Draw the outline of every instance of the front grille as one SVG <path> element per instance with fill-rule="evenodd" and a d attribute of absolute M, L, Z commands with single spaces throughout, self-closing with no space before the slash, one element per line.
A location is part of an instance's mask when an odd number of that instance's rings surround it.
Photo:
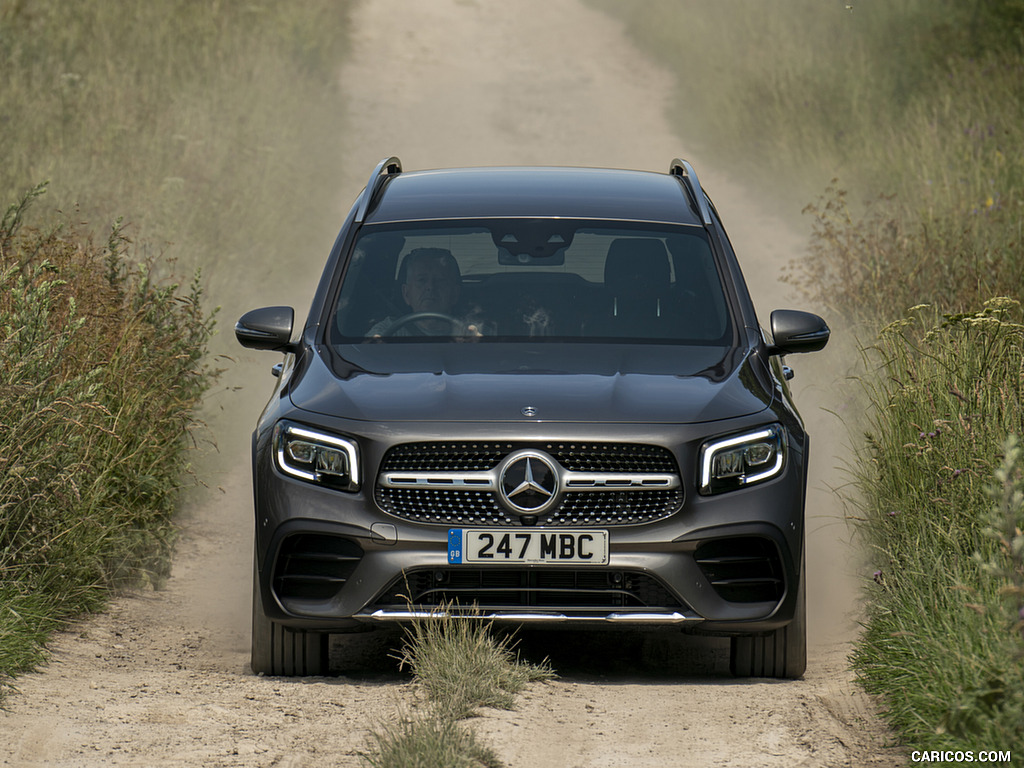
<path fill-rule="evenodd" d="M 655 578 L 641 572 L 597 570 L 577 570 L 566 568 L 532 569 L 483 569 L 459 567 L 413 571 L 395 581 L 373 606 L 373 610 L 402 610 L 410 608 L 430 609 L 445 605 L 471 606 L 483 611 L 525 608 L 576 609 L 608 612 L 625 609 L 667 609 L 678 610 L 683 607 L 679 600 Z"/>
<path fill-rule="evenodd" d="M 785 584 L 783 568 L 777 547 L 771 540 L 757 537 L 739 537 L 709 541 L 698 546 L 695 552 L 695 560 L 715 590 L 724 600 L 743 603 L 762 602 L 776 602 L 782 598 Z"/>
<path fill-rule="evenodd" d="M 326 600 L 334 596 L 351 576 L 363 555 L 362 549 L 353 541 L 336 536 L 312 534 L 298 534 L 285 539 L 278 554 L 273 583 L 275 592 L 281 599 Z"/>
<path fill-rule="evenodd" d="M 512 452 L 524 449 L 544 451 L 566 472 L 578 473 L 630 475 L 637 479 L 634 487 L 596 491 L 584 490 L 585 482 L 566 491 L 557 505 L 530 519 L 529 523 L 564 527 L 629 525 L 650 522 L 668 517 L 682 506 L 683 494 L 673 453 L 663 447 L 639 444 L 615 443 L 565 442 L 533 443 L 485 442 L 447 442 L 406 444 L 391 448 L 382 461 L 380 473 L 446 473 L 454 476 L 463 473 L 478 483 L 482 482 L 472 474 L 492 471 Z M 414 481 L 404 487 L 389 487 L 378 481 L 374 496 L 381 509 L 403 519 L 430 524 L 512 526 L 521 524 L 522 517 L 503 507 L 493 486 L 475 490 L 466 482 L 448 482 L 458 488 L 445 488 L 443 480 L 433 480 L 430 487 L 414 487 Z M 647 477 L 675 477 L 674 487 L 640 487 Z"/>

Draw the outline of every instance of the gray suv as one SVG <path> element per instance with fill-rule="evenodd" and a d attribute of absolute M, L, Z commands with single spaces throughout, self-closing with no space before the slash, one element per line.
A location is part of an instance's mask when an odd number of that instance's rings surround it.
<path fill-rule="evenodd" d="M 800 677 L 805 669 L 804 512 L 809 439 L 790 397 L 782 355 L 820 350 L 830 333 L 820 316 L 793 310 L 775 310 L 767 334 L 761 327 L 719 215 L 687 162 L 674 159 L 667 174 L 609 169 L 536 167 L 472 168 L 405 172 L 394 156 L 380 163 L 342 226 L 304 324 L 296 326 L 291 307 L 268 307 L 245 313 L 234 329 L 242 346 L 285 353 L 274 390 L 252 437 L 255 514 L 252 669 L 272 676 L 326 673 L 329 635 L 456 612 L 502 623 L 578 628 L 655 626 L 731 636 L 732 671 L 739 676 Z"/>

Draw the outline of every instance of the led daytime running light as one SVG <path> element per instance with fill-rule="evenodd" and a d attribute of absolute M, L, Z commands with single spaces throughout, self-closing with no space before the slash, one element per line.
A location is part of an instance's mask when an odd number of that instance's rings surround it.
<path fill-rule="evenodd" d="M 706 444 L 701 451 L 701 464 L 700 491 L 704 494 L 715 493 L 712 487 L 715 459 L 723 453 L 742 446 L 760 443 L 769 443 L 774 447 L 775 459 L 771 466 L 752 475 L 737 474 L 727 478 L 735 481 L 737 487 L 744 487 L 773 477 L 781 471 L 785 458 L 785 434 L 780 425 L 773 425 L 767 428 Z"/>
<path fill-rule="evenodd" d="M 353 491 L 359 489 L 359 472 L 358 455 L 355 443 L 346 439 L 315 431 L 285 422 L 277 425 L 275 429 L 275 455 L 278 467 L 287 475 L 311 482 L 319 483 L 332 480 L 345 483 L 344 489 Z M 347 471 L 343 474 L 339 471 L 341 462 L 347 464 Z M 311 465 L 309 469 L 298 466 L 295 462 Z M 304 453 L 309 459 L 302 459 Z"/>

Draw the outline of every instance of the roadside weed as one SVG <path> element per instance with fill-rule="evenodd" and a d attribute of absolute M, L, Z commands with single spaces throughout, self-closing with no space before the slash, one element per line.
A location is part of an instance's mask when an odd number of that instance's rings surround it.
<path fill-rule="evenodd" d="M 399 656 L 400 665 L 411 670 L 427 691 L 428 696 L 435 705 L 457 719 L 471 716 L 477 707 L 483 706 L 510 710 L 514 705 L 514 696 L 530 682 L 549 679 L 555 676 L 546 663 L 535 665 L 522 662 L 512 648 L 513 636 L 495 637 L 492 624 L 476 615 L 451 615 L 452 605 L 439 609 L 437 617 L 417 620 L 407 631 L 407 638 Z"/>
<path fill-rule="evenodd" d="M 372 732 L 370 750 L 362 756 L 374 768 L 436 767 L 497 768 L 502 764 L 490 750 L 480 745 L 475 735 L 462 721 L 473 716 L 480 707 L 513 709 L 517 694 L 529 683 L 554 678 L 554 674 L 546 662 L 535 665 L 522 662 L 512 649 L 512 636 L 496 637 L 491 622 L 483 620 L 476 609 L 460 614 L 455 606 L 447 604 L 438 607 L 434 615 L 417 619 L 407 628 L 404 644 L 396 657 L 402 667 L 411 669 L 427 700 L 414 702 L 413 711 L 403 710 L 394 718 L 381 723 Z"/>
<path fill-rule="evenodd" d="M 414 711 L 402 710 L 392 719 L 379 725 L 371 734 L 369 750 L 362 754 L 363 760 L 374 768 L 501 768 L 503 764 L 491 749 L 481 744 L 473 731 L 463 722 L 427 704 Z"/>

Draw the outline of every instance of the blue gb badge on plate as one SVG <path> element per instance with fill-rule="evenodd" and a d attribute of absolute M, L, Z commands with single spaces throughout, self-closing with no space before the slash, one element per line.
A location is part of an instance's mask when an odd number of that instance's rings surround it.
<path fill-rule="evenodd" d="M 450 529 L 448 535 L 448 564 L 461 564 L 463 561 L 463 544 L 462 529 Z"/>

